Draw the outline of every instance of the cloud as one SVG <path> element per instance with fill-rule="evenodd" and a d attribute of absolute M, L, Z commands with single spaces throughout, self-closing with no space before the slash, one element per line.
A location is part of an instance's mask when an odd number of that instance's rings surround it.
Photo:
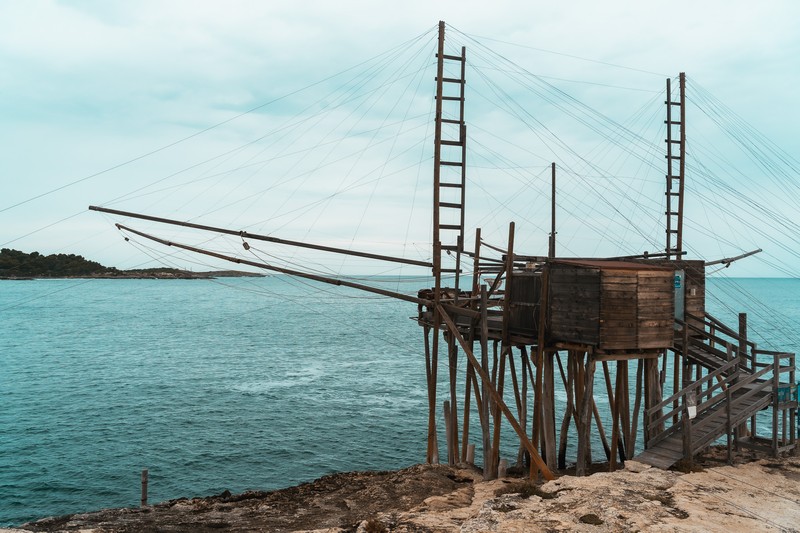
<path fill-rule="evenodd" d="M 604 126 L 585 128 L 583 111 L 571 119 L 549 101 L 559 89 L 661 144 L 657 129 L 646 129 L 659 121 L 664 77 L 682 70 L 792 152 L 800 143 L 794 134 L 798 41 L 793 25 L 800 8 L 793 3 L 676 2 L 668 7 L 635 2 L 572 2 L 568 4 L 512 2 L 405 2 L 400 6 L 377 2 L 74 2 L 37 1 L 0 3 L 0 81 L 2 85 L 0 141 L 6 149 L 0 165 L 4 201 L 0 209 L 161 148 L 276 98 L 276 102 L 181 144 L 0 215 L 0 243 L 20 237 L 20 225 L 33 231 L 84 209 L 87 204 L 127 196 L 126 207 L 190 217 L 206 213 L 219 223 L 254 224 L 267 231 L 271 219 L 298 236 L 372 241 L 429 240 L 431 131 L 429 121 L 433 84 L 431 67 L 435 23 L 448 20 L 447 49 L 466 47 L 471 69 L 468 73 L 470 160 L 476 164 L 469 177 L 486 190 L 468 190 L 473 222 L 501 236 L 509 216 L 488 215 L 493 198 L 531 227 L 530 245 L 538 246 L 545 230 L 540 211 L 547 208 L 547 179 L 536 175 L 551 159 L 560 162 L 565 246 L 572 238 L 575 253 L 618 251 L 595 243 L 625 234 L 633 248 L 648 245 L 614 207 L 638 200 L 628 215 L 648 233 L 657 222 L 664 169 L 615 152 Z M 21 248 L 82 253 L 114 265 L 121 254 L 117 241 L 106 240 L 108 221 L 96 216 L 98 241 L 88 240 L 77 251 L 60 248 L 74 241 L 75 228 L 59 224 L 16 243 Z M 543 77 L 552 87 L 509 72 L 504 57 Z M 341 76 L 332 76 L 405 42 L 391 61 L 379 58 Z M 695 114 L 689 133 L 705 143 L 702 114 Z M 491 83 L 499 83 L 522 107 L 511 109 Z M 562 142 L 541 140 L 546 127 Z"/>

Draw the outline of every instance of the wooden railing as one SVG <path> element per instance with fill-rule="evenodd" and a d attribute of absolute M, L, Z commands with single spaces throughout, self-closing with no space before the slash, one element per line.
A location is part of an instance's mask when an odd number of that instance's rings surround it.
<path fill-rule="evenodd" d="M 741 342 L 739 334 L 707 314 L 705 319 L 687 315 L 687 322 L 676 320 L 682 327 L 684 357 L 694 347 L 714 357 L 716 367 L 707 374 L 645 411 L 646 435 L 653 428 L 663 427 L 672 418 L 672 425 L 649 437 L 645 448 L 650 448 L 681 431 L 684 457 L 689 458 L 722 436 L 727 434 L 729 454 L 731 447 L 731 439 L 736 437 L 736 429 L 760 410 L 772 404 L 773 425 L 772 446 L 775 455 L 781 449 L 779 443 L 795 445 L 796 431 L 796 397 L 779 402 L 780 387 L 793 387 L 796 378 L 795 354 L 758 349 L 754 342 Z M 785 401 L 791 406 L 788 424 L 784 414 L 783 427 L 783 440 L 779 439 L 778 431 L 781 408 L 786 410 Z M 725 419 L 722 430 L 712 430 L 711 426 L 718 424 L 724 415 Z M 689 322 L 703 323 L 702 329 Z M 692 406 L 695 410 L 694 416 L 688 415 Z M 725 346 L 724 351 L 715 345 Z M 663 410 L 671 405 L 670 411 Z"/>

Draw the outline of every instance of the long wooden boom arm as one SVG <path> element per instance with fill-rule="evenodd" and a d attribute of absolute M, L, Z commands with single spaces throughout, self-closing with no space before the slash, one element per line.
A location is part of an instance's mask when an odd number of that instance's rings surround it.
<path fill-rule="evenodd" d="M 282 239 L 275 237 L 205 225 L 125 211 L 95 206 L 89 206 L 89 210 L 152 221 L 162 223 L 218 233 L 238 236 L 249 239 L 258 240 L 280 244 L 360 257 L 379 260 L 432 268 L 432 263 L 428 262 L 357 251 L 297 241 Z"/>

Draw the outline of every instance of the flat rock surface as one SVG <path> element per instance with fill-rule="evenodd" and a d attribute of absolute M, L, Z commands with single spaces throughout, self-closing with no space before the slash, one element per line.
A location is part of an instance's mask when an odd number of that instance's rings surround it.
<path fill-rule="evenodd" d="M 134 532 L 161 531 L 228 531 L 405 532 L 537 532 L 582 531 L 602 532 L 637 531 L 674 532 L 797 531 L 800 526 L 800 457 L 765 459 L 729 466 L 712 457 L 691 472 L 664 471 L 630 461 L 625 469 L 614 472 L 599 472 L 583 478 L 564 476 L 543 485 L 512 478 L 484 482 L 474 467 L 417 466 L 394 472 L 336 474 L 295 487 L 269 492 L 248 492 L 238 495 L 225 494 L 206 498 L 182 499 L 157 504 L 148 509 L 117 509 L 45 519 L 22 526 L 30 531 Z"/>

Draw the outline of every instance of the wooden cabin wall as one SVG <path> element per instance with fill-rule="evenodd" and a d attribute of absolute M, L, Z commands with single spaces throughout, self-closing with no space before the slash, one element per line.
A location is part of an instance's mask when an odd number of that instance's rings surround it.
<path fill-rule="evenodd" d="M 684 269 L 685 275 L 685 287 L 684 303 L 686 313 L 701 317 L 705 315 L 705 263 L 701 260 L 685 260 L 675 262 L 675 269 Z M 699 327 L 701 324 L 695 324 Z"/>
<path fill-rule="evenodd" d="M 510 285 L 510 307 L 509 326 L 511 333 L 529 336 L 534 336 L 538 333 L 542 288 L 542 273 L 526 272 L 514 272 Z"/>
<path fill-rule="evenodd" d="M 553 264 L 550 268 L 549 279 L 549 312 L 548 316 L 550 340 L 595 345 L 600 341 L 598 317 L 600 316 L 600 269 Z"/>
<path fill-rule="evenodd" d="M 598 347 L 605 350 L 624 349 L 653 349 L 664 348 L 672 345 L 674 332 L 674 299 L 673 276 L 672 271 L 654 270 L 619 270 L 603 269 L 601 274 L 600 327 L 600 343 Z"/>
<path fill-rule="evenodd" d="M 637 319 L 637 349 L 657 349 L 672 346 L 674 334 L 674 313 L 675 297 L 673 281 L 674 277 L 673 272 L 653 271 L 640 271 L 637 276 L 638 286 Z"/>
<path fill-rule="evenodd" d="M 638 289 L 637 270 L 607 270 L 601 270 L 600 299 L 599 349 L 631 349 L 636 347 L 637 341 L 638 322 L 637 313 Z"/>

